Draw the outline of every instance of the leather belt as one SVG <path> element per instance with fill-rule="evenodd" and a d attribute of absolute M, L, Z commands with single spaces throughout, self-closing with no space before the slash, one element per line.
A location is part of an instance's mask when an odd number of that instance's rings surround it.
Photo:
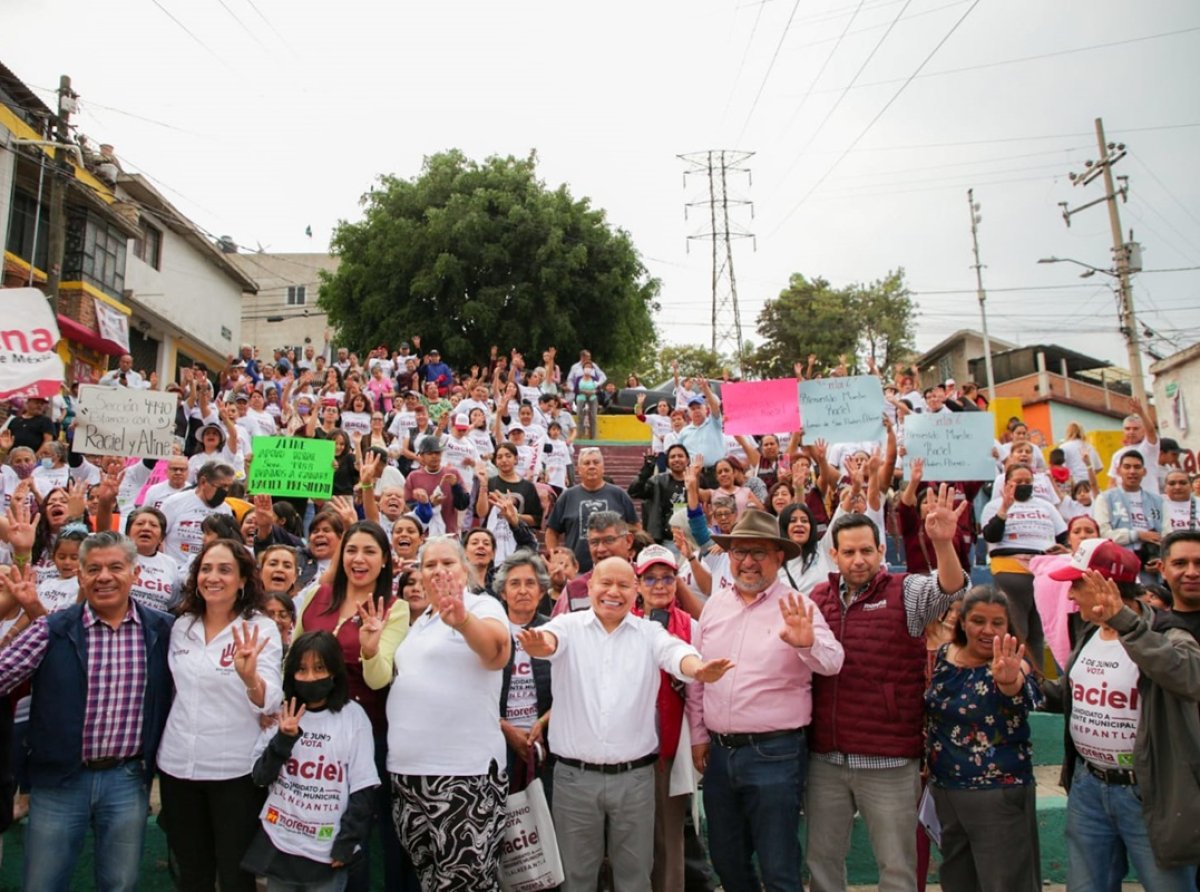
<path fill-rule="evenodd" d="M 790 729 L 784 730 L 765 732 L 721 734 L 709 731 L 709 738 L 724 748 L 738 748 L 801 733 L 804 729 Z"/>
<path fill-rule="evenodd" d="M 109 770 L 129 762 L 141 761 L 142 755 L 138 754 L 130 757 L 107 757 L 83 762 L 83 767 L 88 770 L 97 771 Z"/>
<path fill-rule="evenodd" d="M 1101 768 L 1084 759 L 1083 762 L 1089 773 L 1106 784 L 1128 786 L 1137 784 L 1135 772 L 1131 769 L 1111 769 Z"/>
<path fill-rule="evenodd" d="M 586 762 L 562 756 L 556 756 L 556 761 L 565 765 L 586 771 L 594 772 L 611 775 L 619 774 L 650 765 L 656 762 L 659 754 L 653 753 L 635 760 L 618 763 L 599 764 Z"/>

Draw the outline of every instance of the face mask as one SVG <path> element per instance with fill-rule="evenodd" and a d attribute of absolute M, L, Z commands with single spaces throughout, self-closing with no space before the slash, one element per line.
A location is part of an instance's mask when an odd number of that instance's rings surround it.
<path fill-rule="evenodd" d="M 306 405 L 298 405 L 296 409 L 297 413 L 302 416 L 310 414 L 310 407 Z"/>
<path fill-rule="evenodd" d="M 218 487 L 210 498 L 205 500 L 205 504 L 209 507 L 214 509 L 223 504 L 226 499 L 228 492 L 227 487 Z"/>
<path fill-rule="evenodd" d="M 332 692 L 334 685 L 334 680 L 331 676 L 313 681 L 293 680 L 293 686 L 296 697 L 306 704 L 319 703 L 328 699 Z"/>
<path fill-rule="evenodd" d="M 34 465 L 25 465 L 19 466 L 13 465 L 12 468 L 20 480 L 21 479 L 25 479 L 31 476 L 34 469 Z"/>
<path fill-rule="evenodd" d="M 47 457 L 43 457 L 40 461 L 40 465 L 42 469 L 49 470 L 53 468 L 53 459 Z"/>
<path fill-rule="evenodd" d="M 1027 501 L 1033 495 L 1033 484 L 1029 483 L 1016 485 L 1014 495 L 1015 501 Z"/>

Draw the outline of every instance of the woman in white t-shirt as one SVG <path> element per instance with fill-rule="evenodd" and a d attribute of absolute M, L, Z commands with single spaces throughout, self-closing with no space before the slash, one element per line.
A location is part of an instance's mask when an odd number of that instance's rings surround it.
<path fill-rule="evenodd" d="M 1053 505 L 1058 505 L 1062 497 L 1052 478 L 1043 470 L 1039 471 L 1034 463 L 1034 457 L 1040 455 L 1031 442 L 1023 441 L 1012 445 L 1010 452 L 1004 459 L 1005 473 L 1010 468 L 1018 465 L 1030 468 L 1033 472 L 1033 495 Z M 998 493 L 1003 490 L 1006 476 L 1003 472 L 994 480 L 993 493 Z"/>
<path fill-rule="evenodd" d="M 217 538 L 200 549 L 189 575 L 181 612 L 172 629 L 168 661 L 176 691 L 163 734 L 158 756 L 162 809 L 158 820 L 165 833 L 182 889 L 211 889 L 219 881 L 222 892 L 256 892 L 255 876 L 241 867 L 241 860 L 256 833 L 265 793 L 253 783 L 250 775 L 262 717 L 277 710 L 282 698 L 281 681 L 282 649 L 277 625 L 257 608 L 263 596 L 254 559 L 242 543 Z"/>
<path fill-rule="evenodd" d="M 426 543 L 420 554 L 421 583 L 432 600 L 395 652 L 395 679 L 388 698 L 388 769 L 397 804 L 395 815 L 397 829 L 425 889 L 470 889 L 474 892 L 498 892 L 507 785 L 505 740 L 497 719 L 503 671 L 511 655 L 511 630 L 502 605 L 492 596 L 472 594 L 468 589 L 468 564 L 462 546 L 453 539 L 439 538 Z"/>
<path fill-rule="evenodd" d="M 1012 618 L 1020 637 L 1025 640 L 1034 666 L 1042 665 L 1044 635 L 1034 597 L 1034 579 L 1029 564 L 1035 555 L 1065 551 L 1067 526 L 1054 505 L 1034 495 L 1034 474 L 1028 466 L 1014 465 L 1007 470 L 1003 490 L 984 507 L 981 517 L 983 539 L 988 543 L 991 571 L 997 586 L 1009 597 Z"/>
<path fill-rule="evenodd" d="M 1063 451 L 1066 466 L 1073 482 L 1088 481 L 1090 472 L 1098 471 L 1101 467 L 1101 460 L 1095 448 L 1084 439 L 1085 435 L 1082 426 L 1077 422 L 1069 422 L 1066 428 L 1065 439 L 1059 446 Z"/>
<path fill-rule="evenodd" d="M 132 599 L 145 606 L 168 612 L 175 607 L 181 595 L 186 570 L 175 559 L 161 550 L 167 523 L 165 515 L 158 509 L 149 506 L 136 509 L 127 517 L 125 530 L 136 546 L 138 572 L 130 593 Z"/>
<path fill-rule="evenodd" d="M 1192 494 L 1188 473 L 1178 468 L 1169 472 L 1164 483 L 1163 514 L 1163 526 L 1161 532 L 1165 535 L 1178 530 L 1195 530 L 1200 528 L 1200 498 Z"/>

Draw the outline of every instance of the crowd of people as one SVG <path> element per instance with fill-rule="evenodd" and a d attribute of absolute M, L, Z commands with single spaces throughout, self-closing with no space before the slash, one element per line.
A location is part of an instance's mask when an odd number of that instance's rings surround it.
<path fill-rule="evenodd" d="M 879 442 L 808 442 L 802 430 L 748 437 L 725 434 L 717 382 L 676 375 L 652 407 L 636 375 L 625 382 L 652 439 L 641 470 L 626 489 L 607 478 L 596 416 L 620 391 L 584 350 L 564 374 L 551 347 L 536 365 L 515 350 L 455 369 L 416 336 L 396 349 L 276 351 L 270 360 L 248 345 L 221 370 L 197 364 L 163 387 L 177 397 L 177 455 L 158 460 L 87 454 L 74 448 L 75 397 L 11 399 L 0 437 L 0 826 L 25 818 L 23 889 L 67 890 L 89 826 L 95 835 L 95 888 L 129 890 L 139 885 L 151 784 L 157 782 L 172 879 L 179 890 L 343 890 L 500 890 L 508 798 L 538 779 L 549 803 L 567 891 L 793 890 L 844 891 L 855 815 L 865 821 L 883 892 L 923 890 L 935 837 L 943 890 L 1029 892 L 1042 887 L 1030 712 L 1065 714 L 1068 890 L 1116 892 L 1131 865 L 1149 892 L 1197 889 L 1200 834 L 1200 486 L 1144 405 L 1134 404 L 1107 470 L 1077 423 L 1055 447 L 1015 418 L 993 445 L 994 480 L 926 482 L 923 462 L 905 457 L 904 422 L 914 414 L 987 411 L 976 387 L 947 381 L 923 388 L 915 368 L 880 371 L 886 403 Z M 334 444 L 329 498 L 309 500 L 246 491 L 257 437 L 325 438 Z M 158 390 L 126 355 L 102 385 Z"/>

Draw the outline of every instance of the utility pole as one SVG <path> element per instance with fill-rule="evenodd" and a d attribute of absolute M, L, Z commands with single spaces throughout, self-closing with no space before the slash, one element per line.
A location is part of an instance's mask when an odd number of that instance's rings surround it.
<path fill-rule="evenodd" d="M 1133 271 L 1132 256 L 1138 249 L 1131 236 L 1130 242 L 1124 243 L 1117 203 L 1118 196 L 1125 202 L 1128 192 L 1128 177 L 1120 177 L 1122 184 L 1119 189 L 1115 187 L 1112 166 L 1126 155 L 1125 144 L 1106 142 L 1102 120 L 1098 118 L 1094 121 L 1100 160 L 1086 162 L 1086 172 L 1080 175 L 1068 174 L 1073 185 L 1087 185 L 1098 177 L 1103 177 L 1105 195 L 1072 210 L 1062 202 L 1064 220 L 1068 226 L 1074 214 L 1103 202 L 1107 204 L 1111 231 L 1119 307 L 1120 330 L 1126 342 L 1133 397 L 1144 407 L 1148 406 L 1144 381 L 1139 333 L 1134 309 L 1130 276 Z"/>
<path fill-rule="evenodd" d="M 996 399 L 991 348 L 987 325 L 986 308 L 986 295 L 982 280 L 978 240 L 978 225 L 982 219 L 980 212 L 982 206 L 975 202 L 973 196 L 973 189 L 968 189 L 968 197 L 973 245 L 974 265 L 977 283 L 977 296 L 980 307 L 983 344 L 989 403 Z"/>
<path fill-rule="evenodd" d="M 70 168 L 67 162 L 68 154 L 60 149 L 55 149 L 50 181 L 47 273 L 46 294 L 56 315 L 59 310 L 59 293 L 65 252 L 66 232 L 65 205 L 65 194 L 67 179 L 70 175 Z M 62 75 L 58 92 L 58 110 L 53 138 L 59 143 L 65 145 L 70 144 L 69 119 L 76 107 L 76 95 L 71 89 L 70 76 Z"/>
<path fill-rule="evenodd" d="M 719 355 L 724 348 L 731 353 L 740 374 L 744 375 L 742 334 L 732 247 L 733 241 L 740 238 L 754 238 L 753 234 L 731 220 L 731 208 L 748 206 L 753 220 L 753 207 L 750 201 L 730 196 L 728 178 L 729 173 L 745 174 L 750 183 L 750 169 L 741 165 L 755 153 L 735 150 L 708 150 L 678 155 L 689 167 L 684 173 L 685 189 L 690 175 L 701 175 L 706 179 L 708 198 L 685 203 L 685 220 L 691 207 L 707 207 L 708 228 L 688 236 L 689 251 L 692 240 L 706 240 L 712 243 L 712 266 L 711 343 L 713 352 Z"/>

